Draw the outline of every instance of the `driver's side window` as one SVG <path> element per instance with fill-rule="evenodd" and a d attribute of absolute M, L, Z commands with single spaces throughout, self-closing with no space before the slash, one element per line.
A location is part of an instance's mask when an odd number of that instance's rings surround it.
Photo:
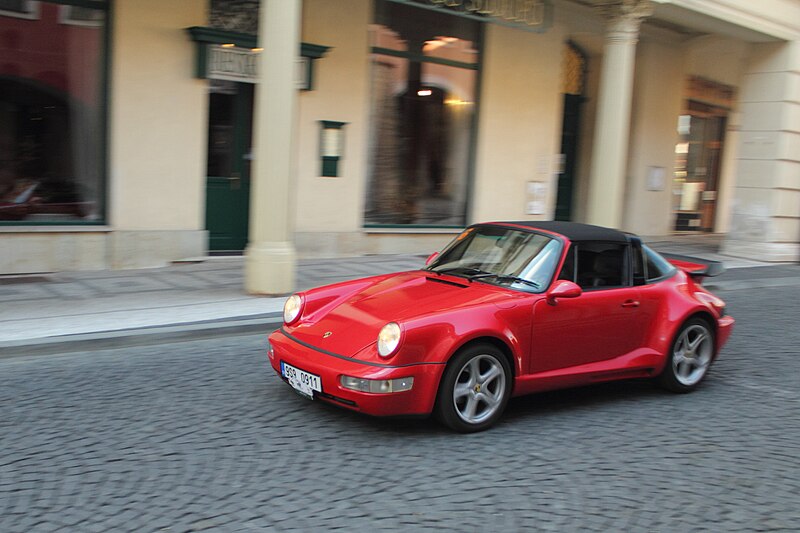
<path fill-rule="evenodd" d="M 629 286 L 626 259 L 627 245 L 616 243 L 588 242 L 580 242 L 572 245 L 558 279 L 567 279 L 575 282 L 584 290 L 615 288 Z M 570 270 L 575 274 L 570 274 Z"/>

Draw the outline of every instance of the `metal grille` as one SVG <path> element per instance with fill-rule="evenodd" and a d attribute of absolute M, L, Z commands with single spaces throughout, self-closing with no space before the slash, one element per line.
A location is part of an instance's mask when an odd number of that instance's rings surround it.
<path fill-rule="evenodd" d="M 565 48 L 563 58 L 563 67 L 562 90 L 564 94 L 582 95 L 585 87 L 585 81 L 586 59 L 582 52 L 570 43 Z"/>
<path fill-rule="evenodd" d="M 258 31 L 259 5 L 259 0 L 211 0 L 210 7 L 209 23 L 211 27 L 223 30 L 243 33 L 257 35 Z"/>

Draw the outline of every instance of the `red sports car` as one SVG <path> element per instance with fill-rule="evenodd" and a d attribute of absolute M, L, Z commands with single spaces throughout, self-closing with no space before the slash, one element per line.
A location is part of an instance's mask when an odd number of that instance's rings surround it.
<path fill-rule="evenodd" d="M 270 336 L 269 358 L 274 370 L 300 394 L 372 415 L 425 415 L 433 413 L 448 427 L 461 432 L 483 431 L 498 420 L 511 396 L 616 379 L 653 378 L 669 390 L 687 393 L 698 386 L 731 333 L 734 319 L 726 314 L 724 302 L 700 286 L 701 277 L 721 273 L 722 264 L 675 257 L 670 262 L 630 234 L 596 226 L 563 222 L 497 222 L 469 226 L 439 254 L 433 254 L 421 270 L 377 276 L 321 287 L 293 295 L 285 302 L 283 327 Z"/>

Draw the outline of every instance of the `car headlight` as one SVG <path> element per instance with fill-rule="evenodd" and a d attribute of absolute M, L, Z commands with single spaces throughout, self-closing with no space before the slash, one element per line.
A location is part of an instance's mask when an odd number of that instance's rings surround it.
<path fill-rule="evenodd" d="M 378 336 L 377 345 L 379 355 L 383 357 L 388 357 L 396 350 L 400 342 L 401 332 L 400 326 L 394 322 L 390 322 L 381 329 Z"/>
<path fill-rule="evenodd" d="M 297 320 L 301 313 L 303 306 L 303 299 L 298 295 L 296 294 L 289 297 L 285 302 L 283 314 L 284 322 L 288 325 Z"/>

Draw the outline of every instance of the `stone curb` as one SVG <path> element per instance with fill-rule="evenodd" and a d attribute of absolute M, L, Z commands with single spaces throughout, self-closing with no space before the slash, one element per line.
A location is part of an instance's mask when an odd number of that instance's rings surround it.
<path fill-rule="evenodd" d="M 170 343 L 226 336 L 252 335 L 261 333 L 265 336 L 282 324 L 282 315 L 279 311 L 252 316 L 234 317 L 207 321 L 162 325 L 139 328 L 107 331 L 0 342 L 0 358 L 36 355 L 50 355 L 88 350 L 97 350 Z M 707 280 L 704 286 L 712 292 L 719 292 L 722 297 L 726 292 L 757 288 L 768 288 L 800 285 L 800 275 L 791 277 L 761 278 L 738 280 Z"/>
<path fill-rule="evenodd" d="M 747 280 L 732 280 L 715 282 L 710 280 L 702 285 L 711 292 L 721 292 L 721 293 L 740 290 L 763 288 L 769 288 L 800 285 L 800 277 L 782 277 L 778 278 L 751 279 Z"/>
<path fill-rule="evenodd" d="M 266 342 L 266 335 L 279 327 L 282 322 L 282 313 L 270 313 L 262 315 L 243 317 L 236 317 L 219 320 L 179 324 L 171 324 L 141 328 L 39 338 L 0 342 L 0 358 L 36 355 L 50 355 L 89 350 L 96 350 L 171 343 L 184 341 L 205 339 L 223 336 L 235 336 L 263 334 Z"/>

